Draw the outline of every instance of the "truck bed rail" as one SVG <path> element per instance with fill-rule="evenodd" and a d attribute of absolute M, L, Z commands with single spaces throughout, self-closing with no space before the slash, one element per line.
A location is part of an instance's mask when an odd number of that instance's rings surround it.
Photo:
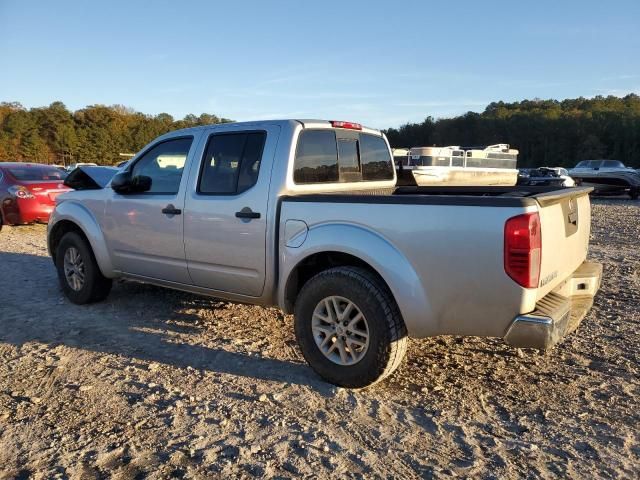
<path fill-rule="evenodd" d="M 592 191 L 591 187 L 566 187 L 560 188 L 553 186 L 508 186 L 474 187 L 399 187 L 385 191 L 374 190 L 370 191 L 355 191 L 351 192 L 306 194 L 290 195 L 282 197 L 283 201 L 302 202 L 394 204 L 477 206 L 514 207 L 521 207 L 552 204 L 568 197 L 574 197 L 584 195 Z"/>

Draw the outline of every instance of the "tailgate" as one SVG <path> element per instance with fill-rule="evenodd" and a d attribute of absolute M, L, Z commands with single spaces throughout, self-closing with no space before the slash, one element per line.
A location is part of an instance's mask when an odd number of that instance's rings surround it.
<path fill-rule="evenodd" d="M 536 195 L 535 198 L 539 205 L 542 241 L 542 247 L 540 280 L 537 298 L 541 298 L 566 279 L 579 267 L 586 258 L 590 234 L 591 212 L 589 196 L 590 188 L 581 187 L 577 188 L 564 189 L 543 194 Z"/>

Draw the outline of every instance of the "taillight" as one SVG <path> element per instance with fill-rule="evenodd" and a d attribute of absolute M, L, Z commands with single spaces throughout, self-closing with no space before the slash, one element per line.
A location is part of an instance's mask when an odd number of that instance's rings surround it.
<path fill-rule="evenodd" d="M 25 187 L 20 185 L 15 185 L 11 186 L 7 189 L 9 193 L 17 198 L 22 198 L 26 199 L 31 198 L 35 198 L 33 194 Z"/>
<path fill-rule="evenodd" d="M 506 220 L 504 232 L 504 267 L 506 274 L 524 288 L 536 288 L 539 282 L 541 259 L 541 232 L 539 215 L 538 212 L 519 215 Z"/>
<path fill-rule="evenodd" d="M 341 121 L 332 121 L 330 122 L 333 128 L 338 128 L 357 130 L 362 130 L 362 125 L 357 123 Z"/>

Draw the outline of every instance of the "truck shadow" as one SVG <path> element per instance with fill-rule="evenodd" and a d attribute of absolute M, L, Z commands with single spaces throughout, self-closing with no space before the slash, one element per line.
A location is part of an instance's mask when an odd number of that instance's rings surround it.
<path fill-rule="evenodd" d="M 333 387 L 320 379 L 306 364 L 267 358 L 258 353 L 247 354 L 231 351 L 235 339 L 229 338 L 217 343 L 229 344 L 229 350 L 185 342 L 184 336 L 206 329 L 197 315 L 190 314 L 184 305 L 215 309 L 222 304 L 218 301 L 150 286 L 124 282 L 115 282 L 111 295 L 104 302 L 80 307 L 67 301 L 59 288 L 56 272 L 49 258 L 35 255 L 0 252 L 0 341 L 18 346 L 34 341 L 112 354 L 184 368 L 191 367 L 195 369 L 285 383 L 308 385 L 327 394 Z M 237 319 L 240 324 L 250 319 Z"/>

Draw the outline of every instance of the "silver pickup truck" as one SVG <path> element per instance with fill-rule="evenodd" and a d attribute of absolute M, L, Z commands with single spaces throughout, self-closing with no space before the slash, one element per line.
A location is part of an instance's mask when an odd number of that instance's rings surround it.
<path fill-rule="evenodd" d="M 408 336 L 463 335 L 502 337 L 513 346 L 548 349 L 576 328 L 592 304 L 600 283 L 601 265 L 586 261 L 590 229 L 589 188 L 527 187 L 398 187 L 389 144 L 382 133 L 354 123 L 311 120 L 285 120 L 215 125 L 170 132 L 151 142 L 104 186 L 79 169 L 67 181 L 77 190 L 59 196 L 48 227 L 48 244 L 64 293 L 74 303 L 83 304 L 105 299 L 115 278 L 124 278 L 244 303 L 275 305 L 294 316 L 295 333 L 304 356 L 315 371 L 330 382 L 351 388 L 364 387 L 383 379 L 397 368 L 405 353 Z"/>

